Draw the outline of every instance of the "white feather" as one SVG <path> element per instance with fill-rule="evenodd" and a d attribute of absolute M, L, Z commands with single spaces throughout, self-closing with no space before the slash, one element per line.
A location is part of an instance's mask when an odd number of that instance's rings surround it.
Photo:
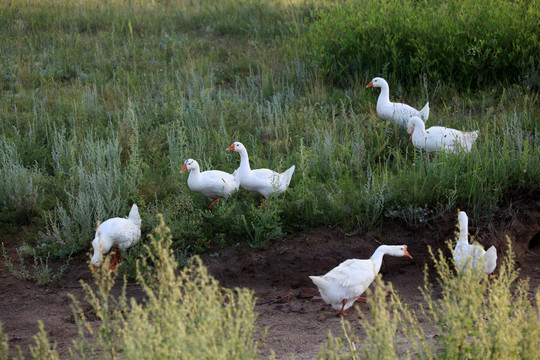
<path fill-rule="evenodd" d="M 463 271 L 467 269 L 479 269 L 483 271 L 487 274 L 491 274 L 496 268 L 497 254 L 496 248 L 492 245 L 486 252 L 481 245 L 475 245 L 477 244 L 470 245 L 468 239 L 468 217 L 465 212 L 461 211 L 459 214 L 458 218 L 460 233 L 458 241 L 454 250 L 454 259 L 459 271 Z"/>
<path fill-rule="evenodd" d="M 103 259 L 103 255 L 110 251 L 112 247 L 116 246 L 121 249 L 125 250 L 136 243 L 139 239 L 141 235 L 141 219 L 139 214 L 137 205 L 133 204 L 130 212 L 128 218 L 112 218 L 105 221 L 100 225 L 96 231 L 95 237 L 92 243 L 94 253 L 91 262 L 94 266 L 99 266 Z"/>
<path fill-rule="evenodd" d="M 272 194 L 282 194 L 288 187 L 295 169 L 294 165 L 284 172 L 282 174 L 269 169 L 259 169 L 251 170 L 247 151 L 241 142 L 235 142 L 226 150 L 232 150 L 238 152 L 241 157 L 241 161 L 240 166 L 237 170 L 240 183 L 242 187 L 249 191 L 258 193 L 266 198 L 267 198 Z"/>
<path fill-rule="evenodd" d="M 419 116 L 427 122 L 429 115 L 429 101 L 420 111 L 404 103 L 395 103 L 390 101 L 389 96 L 389 86 L 385 79 L 376 76 L 366 87 L 378 87 L 382 89 L 378 98 L 376 109 L 378 116 L 382 119 L 391 121 L 396 123 L 403 127 L 407 127 L 407 121 L 413 116 Z"/>
<path fill-rule="evenodd" d="M 418 117 L 414 116 L 409 119 L 407 127 L 407 131 L 410 135 L 412 144 L 416 147 L 429 152 L 438 151 L 445 151 L 457 153 L 462 151 L 466 152 L 470 152 L 474 143 L 478 136 L 479 131 L 465 132 L 445 127 L 435 126 L 426 130 L 424 122 Z"/>
<path fill-rule="evenodd" d="M 198 162 L 192 159 L 186 160 L 182 169 L 182 172 L 189 170 L 190 172 L 187 183 L 190 190 L 203 194 L 211 201 L 220 198 L 227 198 L 239 188 L 240 183 L 236 171 L 232 174 L 218 170 L 210 170 L 201 172 Z"/>
<path fill-rule="evenodd" d="M 394 256 L 406 256 L 412 258 L 408 252 L 406 245 L 381 245 L 376 250 L 370 259 L 363 260 L 357 259 L 350 259 L 343 262 L 323 276 L 309 276 L 310 278 L 318 288 L 323 300 L 332 306 L 336 310 L 346 310 L 351 307 L 354 303 L 366 290 L 375 278 L 379 271 L 382 264 L 383 256 L 386 254 Z M 344 300 L 346 300 L 346 304 L 342 305 Z"/>

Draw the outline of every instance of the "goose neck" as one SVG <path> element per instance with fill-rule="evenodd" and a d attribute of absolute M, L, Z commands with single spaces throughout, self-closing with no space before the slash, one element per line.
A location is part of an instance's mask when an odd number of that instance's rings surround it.
<path fill-rule="evenodd" d="M 188 178 L 194 180 L 198 178 L 200 174 L 200 168 L 197 166 L 191 170 L 189 175 Z"/>
<path fill-rule="evenodd" d="M 379 101 L 386 102 L 390 102 L 389 95 L 389 87 L 387 83 L 383 83 L 380 88 L 381 90 L 378 100 Z"/>
<path fill-rule="evenodd" d="M 372 256 L 371 259 L 373 262 L 375 266 L 376 273 L 378 273 L 379 272 L 382 265 L 382 260 L 384 256 L 388 251 L 388 246 L 384 245 L 380 245 L 376 250 Z"/>
<path fill-rule="evenodd" d="M 460 223 L 460 232 L 458 240 L 459 244 L 460 243 L 468 244 L 468 224 Z"/>
<path fill-rule="evenodd" d="M 414 119 L 413 125 L 414 123 L 414 129 L 412 134 L 411 135 L 412 138 L 417 138 L 420 137 L 421 139 L 425 132 L 425 126 L 422 120 L 418 121 L 418 119 Z"/>
<path fill-rule="evenodd" d="M 244 171 L 251 171 L 250 165 L 249 162 L 249 158 L 246 150 L 239 152 L 241 159 L 239 170 L 243 172 Z"/>

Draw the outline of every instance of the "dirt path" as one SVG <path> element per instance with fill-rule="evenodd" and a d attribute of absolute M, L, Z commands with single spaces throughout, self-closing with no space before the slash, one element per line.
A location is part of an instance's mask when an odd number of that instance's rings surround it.
<path fill-rule="evenodd" d="M 294 353 L 296 359 L 311 359 L 318 353 L 321 344 L 325 342 L 329 330 L 336 334 L 341 334 L 340 320 L 332 309 L 318 298 L 316 289 L 307 275 L 322 275 L 344 260 L 350 258 L 369 258 L 379 244 L 407 244 L 413 259 L 385 257 L 381 271 L 384 281 L 390 281 L 401 296 L 412 308 L 418 308 L 423 302 L 419 287 L 422 283 L 424 264 L 429 261 L 427 246 L 445 249 L 444 242 L 453 237 L 455 229 L 455 216 L 450 215 L 430 226 L 419 230 L 411 230 L 399 225 L 386 226 L 380 233 L 362 233 L 347 237 L 342 230 L 318 229 L 287 237 L 263 250 L 256 250 L 243 246 L 211 249 L 202 259 L 211 272 L 225 287 L 250 287 L 258 298 L 255 310 L 259 313 L 257 324 L 260 329 L 268 328 L 267 340 L 260 349 L 261 355 L 268 356 L 273 349 L 278 359 L 287 359 Z M 0 260 L 0 319 L 9 338 L 11 356 L 15 354 L 19 345 L 28 356 L 28 345 L 33 343 L 32 337 L 37 331 L 37 320 L 42 319 L 51 340 L 57 342 L 57 348 L 62 357 L 67 357 L 69 345 L 76 334 L 68 293 L 82 299 L 82 289 L 78 280 L 91 281 L 91 275 L 84 255 L 79 255 L 59 283 L 42 288 L 33 282 L 16 280 L 7 270 L 4 263 Z M 471 225 L 469 230 L 484 245 L 495 244 L 501 253 L 505 251 L 505 234 L 512 238 L 522 277 L 530 277 L 533 290 L 540 286 L 540 241 L 532 239 L 540 230 L 540 202 L 528 200 L 502 211 L 500 215 L 501 226 L 478 228 Z M 3 240 L 11 257 L 15 261 L 16 238 L 5 237 Z M 362 325 L 356 313 L 348 318 L 354 327 L 360 329 Z M 137 286 L 128 286 L 130 293 L 137 294 Z M 364 312 L 368 311 L 367 304 L 361 304 L 357 307 Z"/>

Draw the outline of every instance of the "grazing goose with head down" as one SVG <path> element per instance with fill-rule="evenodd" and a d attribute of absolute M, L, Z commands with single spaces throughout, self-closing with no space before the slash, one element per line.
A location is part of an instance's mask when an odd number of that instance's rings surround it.
<path fill-rule="evenodd" d="M 350 259 L 343 262 L 323 276 L 310 276 L 311 279 L 317 286 L 324 301 L 331 305 L 335 310 L 339 310 L 338 315 L 345 316 L 349 314 L 343 312 L 351 307 L 355 301 L 365 301 L 365 298 L 360 297 L 373 281 L 381 268 L 383 257 L 386 254 L 399 257 L 407 257 L 412 259 L 412 256 L 408 253 L 406 245 L 381 245 L 376 250 L 370 259 L 361 260 L 357 259 Z"/>
<path fill-rule="evenodd" d="M 133 204 L 130 212 L 128 218 L 112 218 L 107 220 L 100 224 L 96 231 L 95 237 L 92 243 L 94 253 L 90 263 L 96 267 L 100 266 L 103 259 L 103 255 L 109 252 L 112 247 L 116 248 L 115 256 L 109 267 L 114 270 L 119 263 L 118 254 L 119 249 L 124 250 L 137 243 L 141 235 L 141 219 L 139 214 L 137 205 Z"/>

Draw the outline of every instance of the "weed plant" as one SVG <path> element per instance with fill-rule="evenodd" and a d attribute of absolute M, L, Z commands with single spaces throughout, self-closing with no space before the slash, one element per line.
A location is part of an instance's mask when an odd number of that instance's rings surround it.
<path fill-rule="evenodd" d="M 38 167 L 25 167 L 22 163 L 16 146 L 2 136 L 0 139 L 0 206 L 3 210 L 1 214 L 1 222 L 8 222 L 25 223 L 32 217 L 39 207 L 42 200 L 41 191 L 38 185 L 40 182 L 40 171 Z"/>
<path fill-rule="evenodd" d="M 62 264 L 55 269 L 49 265 L 49 253 L 45 257 L 37 255 L 35 249 L 30 249 L 33 257 L 33 262 L 32 271 L 29 270 L 24 260 L 24 254 L 27 249 L 23 247 L 16 250 L 19 263 L 17 266 L 10 260 L 7 254 L 3 242 L 2 245 L 2 252 L 3 260 L 7 268 L 17 279 L 24 280 L 34 280 L 38 285 L 43 286 L 55 281 L 59 279 L 69 266 L 72 257 L 67 258 Z"/>

